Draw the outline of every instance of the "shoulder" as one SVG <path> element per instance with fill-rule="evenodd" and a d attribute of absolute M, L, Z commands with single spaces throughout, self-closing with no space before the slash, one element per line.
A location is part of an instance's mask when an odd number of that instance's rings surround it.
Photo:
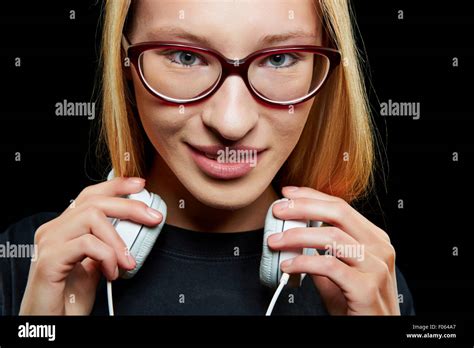
<path fill-rule="evenodd" d="M 6 230 L 0 233 L 0 315 L 14 315 L 18 314 L 28 276 L 30 261 L 35 249 L 33 244 L 35 232 L 39 226 L 57 217 L 60 213 L 52 212 L 42 212 L 24 218 L 8 226 Z"/>

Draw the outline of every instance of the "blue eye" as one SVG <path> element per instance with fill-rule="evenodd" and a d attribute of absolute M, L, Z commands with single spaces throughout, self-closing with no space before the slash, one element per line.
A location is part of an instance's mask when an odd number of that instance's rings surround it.
<path fill-rule="evenodd" d="M 203 58 L 196 54 L 190 51 L 175 51 L 169 53 L 168 58 L 174 63 L 187 67 L 198 65 L 202 65 L 205 64 Z M 199 64 L 194 64 L 197 62 Z"/>
<path fill-rule="evenodd" d="M 264 61 L 270 63 L 270 65 L 267 64 L 263 64 L 264 66 L 276 68 L 286 68 L 291 66 L 295 64 L 299 59 L 299 58 L 291 54 L 287 54 L 285 53 L 283 54 L 276 54 L 268 56 Z"/>

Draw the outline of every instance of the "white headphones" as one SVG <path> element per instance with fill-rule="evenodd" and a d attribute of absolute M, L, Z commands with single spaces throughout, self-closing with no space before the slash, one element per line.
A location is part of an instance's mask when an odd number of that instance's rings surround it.
<path fill-rule="evenodd" d="M 318 221 L 310 221 L 312 222 L 293 220 L 281 220 L 274 217 L 272 211 L 273 205 L 279 202 L 288 199 L 284 198 L 274 202 L 269 208 L 266 216 L 264 229 L 262 255 L 260 265 L 260 279 L 261 283 L 271 288 L 277 288 L 267 311 L 265 315 L 270 315 L 278 297 L 283 287 L 288 283 L 290 287 L 299 287 L 303 279 L 306 274 L 293 274 L 291 275 L 281 272 L 279 265 L 284 261 L 302 254 L 313 255 L 317 250 L 309 248 L 282 251 L 270 249 L 267 244 L 267 240 L 270 235 L 285 231 L 291 228 L 312 226 L 313 227 L 319 227 L 322 223 Z M 130 253 L 136 259 L 136 266 L 133 270 L 121 272 L 121 277 L 127 279 L 132 278 L 143 265 L 162 229 L 165 223 L 167 214 L 167 206 L 163 199 L 158 195 L 143 189 L 141 192 L 128 195 L 127 198 L 142 201 L 147 205 L 159 211 L 162 215 L 163 219 L 159 225 L 153 227 L 137 224 L 128 220 L 122 220 L 111 218 L 111 222 L 114 226 L 120 236 L 124 241 Z M 114 315 L 113 307 L 111 282 L 108 282 L 107 286 L 109 310 L 109 315 Z M 108 175 L 107 180 L 114 179 L 114 173 L 112 169 Z"/>

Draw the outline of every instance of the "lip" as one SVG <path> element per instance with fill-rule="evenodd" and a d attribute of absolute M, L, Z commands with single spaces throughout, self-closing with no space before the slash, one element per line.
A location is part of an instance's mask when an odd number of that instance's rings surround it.
<path fill-rule="evenodd" d="M 225 163 L 219 162 L 215 159 L 210 158 L 206 155 L 217 157 L 220 152 L 218 151 L 226 151 L 226 147 L 228 151 L 237 150 L 257 151 L 255 160 L 257 164 L 260 159 L 262 153 L 267 149 L 241 145 L 228 147 L 217 145 L 193 145 L 186 143 L 190 151 L 191 156 L 196 164 L 204 173 L 213 178 L 227 180 L 239 178 L 246 175 L 254 168 L 250 162 L 234 163 Z"/>

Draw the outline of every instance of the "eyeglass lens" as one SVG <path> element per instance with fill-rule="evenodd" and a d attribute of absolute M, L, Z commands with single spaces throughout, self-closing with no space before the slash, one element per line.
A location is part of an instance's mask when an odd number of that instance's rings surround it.
<path fill-rule="evenodd" d="M 164 47 L 144 51 L 139 58 L 140 71 L 145 81 L 152 90 L 159 95 L 168 99 L 184 100 L 190 100 L 201 97 L 211 92 L 219 80 L 222 73 L 222 67 L 219 60 L 211 54 L 182 49 Z M 253 90 L 261 97 L 270 101 L 279 102 L 285 102 L 298 101 L 318 89 L 328 74 L 330 62 L 326 56 L 313 52 L 293 51 L 284 53 L 273 52 L 257 57 L 251 64 L 248 70 L 248 79 Z"/>

